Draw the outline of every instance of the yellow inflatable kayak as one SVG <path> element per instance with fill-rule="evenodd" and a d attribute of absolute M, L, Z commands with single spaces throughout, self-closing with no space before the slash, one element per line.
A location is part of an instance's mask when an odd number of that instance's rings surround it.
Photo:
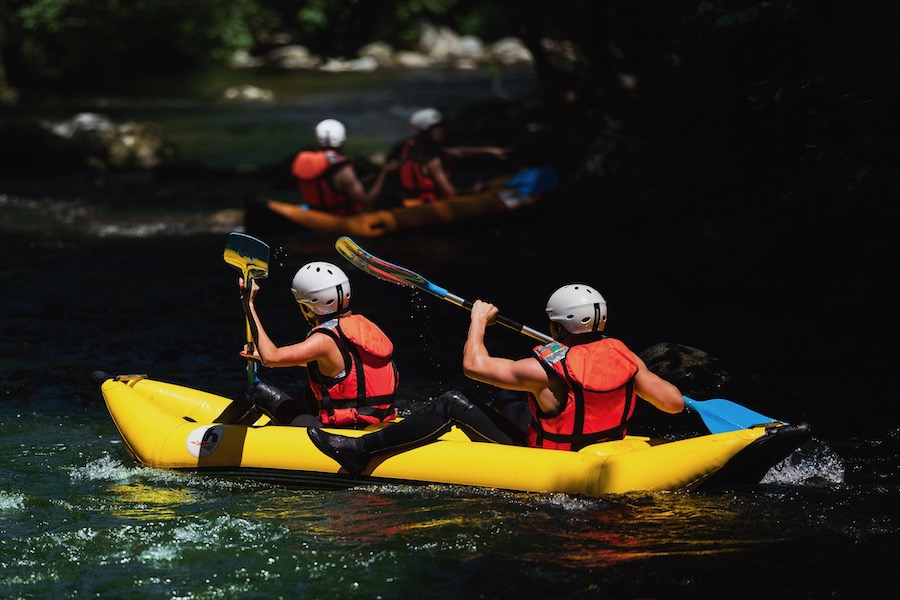
<path fill-rule="evenodd" d="M 354 479 L 313 445 L 304 428 L 270 425 L 264 417 L 251 426 L 214 423 L 231 399 L 180 385 L 153 380 L 143 375 L 112 376 L 99 371 L 92 374 L 93 381 L 98 384 L 108 410 L 129 452 L 142 464 L 152 467 L 208 473 L 309 488 L 346 487 L 362 483 L 450 484 L 532 492 L 552 492 L 591 496 L 638 491 L 686 490 L 716 484 L 757 484 L 767 471 L 811 437 L 806 425 L 770 425 L 670 441 L 637 436 L 591 445 L 578 452 L 538 449 L 472 442 L 456 427 L 433 444 L 374 458 L 362 475 Z M 345 435 L 365 435 L 367 430 L 327 429 Z"/>

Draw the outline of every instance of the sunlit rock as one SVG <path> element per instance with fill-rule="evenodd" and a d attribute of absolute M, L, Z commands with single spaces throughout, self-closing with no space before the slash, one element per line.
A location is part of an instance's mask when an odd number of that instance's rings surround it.
<path fill-rule="evenodd" d="M 274 93 L 270 90 L 265 89 L 250 85 L 241 85 L 227 88 L 223 94 L 223 99 L 227 101 L 236 102 L 270 102 L 274 100 Z"/>
<path fill-rule="evenodd" d="M 359 58 L 366 58 L 374 60 L 379 67 L 392 67 L 396 65 L 396 61 L 394 49 L 390 45 L 383 42 L 374 42 L 361 47 L 358 53 Z"/>
<path fill-rule="evenodd" d="M 298 45 L 287 45 L 271 50 L 266 56 L 267 62 L 275 66 L 287 69 L 314 69 L 319 67 L 322 63 L 322 59 L 314 54 L 310 53 L 306 47 Z"/>
<path fill-rule="evenodd" d="M 504 65 L 522 64 L 531 64 L 533 61 L 533 57 L 530 52 L 518 38 L 507 37 L 499 40 L 490 45 L 489 50 L 490 57 Z"/>

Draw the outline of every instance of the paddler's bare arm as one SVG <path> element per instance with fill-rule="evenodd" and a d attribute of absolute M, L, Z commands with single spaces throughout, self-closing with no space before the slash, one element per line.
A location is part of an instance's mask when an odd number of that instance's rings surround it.
<path fill-rule="evenodd" d="M 367 192 L 363 184 L 357 176 L 353 167 L 349 165 L 338 172 L 335 176 L 335 184 L 339 191 L 360 204 L 366 212 L 376 209 L 377 201 L 381 193 L 388 173 L 397 170 L 399 163 L 395 161 L 388 161 L 381 168 L 375 182 Z"/>
<path fill-rule="evenodd" d="M 640 357 L 635 355 L 638 365 L 638 371 L 635 377 L 636 393 L 642 398 L 661 411 L 670 414 L 676 414 L 682 412 L 684 408 L 684 399 L 679 389 L 673 384 L 663 379 L 651 371 Z"/>
<path fill-rule="evenodd" d="M 449 178 L 446 171 L 443 166 L 439 157 L 434 157 L 424 165 L 423 171 L 433 179 L 444 197 L 448 197 L 457 195 L 457 190 L 452 183 Z"/>
<path fill-rule="evenodd" d="M 560 405 L 560 398 L 565 398 L 565 387 L 561 380 L 551 378 L 536 359 L 532 357 L 516 360 L 507 359 L 490 355 L 484 343 L 484 335 L 486 327 L 495 323 L 499 310 L 492 304 L 477 300 L 473 304 L 467 338 L 463 352 L 463 368 L 465 375 L 471 379 L 509 390 L 530 392 L 536 397 L 543 413 L 556 414 Z"/>
<path fill-rule="evenodd" d="M 299 343 L 279 347 L 272 341 L 262 324 L 255 305 L 255 298 L 260 288 L 254 279 L 248 292 L 243 286 L 243 279 L 238 279 L 242 292 L 242 302 L 251 325 L 251 330 L 255 343 L 254 353 L 250 355 L 246 354 L 247 348 L 244 349 L 244 355 L 259 360 L 265 367 L 283 367 L 306 366 L 309 362 L 318 361 L 319 370 L 326 376 L 335 376 L 345 368 L 342 355 L 334 340 L 325 334 L 315 333 Z"/>

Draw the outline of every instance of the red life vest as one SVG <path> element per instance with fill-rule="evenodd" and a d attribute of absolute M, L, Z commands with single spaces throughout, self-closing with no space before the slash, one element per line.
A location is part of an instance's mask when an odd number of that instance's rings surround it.
<path fill-rule="evenodd" d="M 558 415 L 550 417 L 542 414 L 534 396 L 528 396 L 533 418 L 527 433 L 528 446 L 576 451 L 590 444 L 625 437 L 627 421 L 633 413 L 636 399 L 634 380 L 638 367 L 632 354 L 620 340 L 605 337 L 594 342 L 570 347 L 554 341 L 534 348 L 534 355 L 546 368 L 560 376 L 568 387 L 567 398 Z"/>
<path fill-rule="evenodd" d="M 342 168 L 348 165 L 351 169 L 350 160 L 331 150 L 324 151 L 303 151 L 297 154 L 292 165 L 292 173 L 298 180 L 299 189 L 305 203 L 312 208 L 326 211 L 330 213 L 341 215 L 358 214 L 361 210 L 361 206 L 336 190 L 333 181 L 334 175 Z"/>
<path fill-rule="evenodd" d="M 413 137 L 405 143 L 400 153 L 400 163 L 398 171 L 400 183 L 406 198 L 417 199 L 425 203 L 434 202 L 444 197 L 438 188 L 434 179 L 423 172 L 420 162 L 423 158 L 415 156 L 415 151 L 418 139 Z M 446 167 L 446 161 L 441 151 L 440 158 L 449 178 L 450 174 Z"/>
<path fill-rule="evenodd" d="M 316 332 L 326 334 L 335 340 L 343 355 L 345 370 L 335 378 L 322 376 L 315 361 L 308 364 L 309 386 L 319 403 L 321 421 L 327 425 L 350 426 L 365 425 L 393 420 L 397 415 L 393 402 L 400 376 L 392 359 L 393 344 L 380 328 L 365 317 L 353 314 L 328 321 L 312 329 L 309 336 Z"/>

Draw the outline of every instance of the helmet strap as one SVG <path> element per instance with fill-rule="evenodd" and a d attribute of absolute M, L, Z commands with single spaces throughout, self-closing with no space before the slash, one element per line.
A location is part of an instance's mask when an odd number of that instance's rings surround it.
<path fill-rule="evenodd" d="M 601 309 L 599 301 L 593 305 L 594 312 L 594 316 L 592 328 L 592 332 L 600 331 L 601 319 Z"/>
<path fill-rule="evenodd" d="M 340 311 L 340 307 L 344 306 L 344 299 L 343 284 L 339 284 L 336 286 L 337 296 L 337 306 L 339 307 L 339 311 L 336 311 L 335 314 Z"/>

